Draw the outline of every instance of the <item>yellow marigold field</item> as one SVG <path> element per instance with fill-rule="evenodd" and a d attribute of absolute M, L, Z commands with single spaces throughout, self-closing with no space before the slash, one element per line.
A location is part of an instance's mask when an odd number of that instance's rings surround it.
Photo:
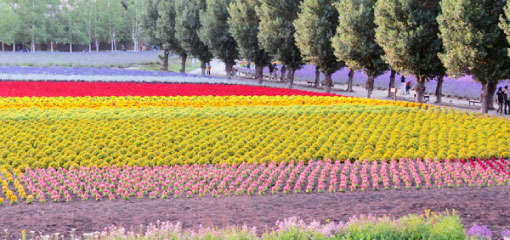
<path fill-rule="evenodd" d="M 153 107 L 217 107 L 240 106 L 279 106 L 302 105 L 320 105 L 353 104 L 386 105 L 390 106 L 425 107 L 429 105 L 410 102 L 399 102 L 384 100 L 372 100 L 374 99 L 322 96 L 202 96 L 154 97 L 147 97 L 127 96 L 125 97 L 43 97 L 39 98 L 21 97 L 0 98 L 0 109 L 19 109 L 35 107 L 43 109 L 58 108 L 62 109 L 83 108 L 130 108 Z"/>
<path fill-rule="evenodd" d="M 82 98 L 10 98 L 0 100 L 3 104 L 0 113 L 0 168 L 15 169 L 51 167 L 133 165 L 142 166 L 204 163 L 251 163 L 322 159 L 342 160 L 351 159 L 367 159 L 372 160 L 426 157 L 435 158 L 510 157 L 510 127 L 507 120 L 450 110 L 399 102 L 335 97 L 158 97 Z"/>

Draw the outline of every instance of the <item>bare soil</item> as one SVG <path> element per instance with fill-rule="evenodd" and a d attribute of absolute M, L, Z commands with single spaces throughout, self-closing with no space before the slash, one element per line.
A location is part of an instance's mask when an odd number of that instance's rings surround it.
<path fill-rule="evenodd" d="M 489 226 L 498 238 L 500 231 L 510 227 L 510 187 L 493 187 L 489 188 L 463 188 L 392 190 L 336 193 L 251 196 L 235 196 L 214 198 L 210 197 L 183 199 L 151 199 L 103 201 L 74 201 L 70 203 L 42 203 L 9 205 L 0 206 L 0 238 L 13 239 L 19 238 L 22 229 L 45 233 L 63 233 L 68 237 L 72 228 L 79 234 L 103 230 L 110 226 L 121 226 L 138 231 L 141 224 L 145 225 L 158 220 L 162 221 L 181 222 L 184 228 L 196 228 L 200 225 L 222 227 L 229 225 L 243 225 L 254 226 L 260 231 L 273 228 L 276 221 L 295 216 L 307 222 L 314 220 L 348 221 L 351 216 L 372 214 L 378 216 L 400 217 L 411 213 L 420 214 L 426 209 L 438 212 L 454 209 L 462 218 L 467 229 L 475 224 Z M 9 229 L 8 237 L 2 230 Z"/>

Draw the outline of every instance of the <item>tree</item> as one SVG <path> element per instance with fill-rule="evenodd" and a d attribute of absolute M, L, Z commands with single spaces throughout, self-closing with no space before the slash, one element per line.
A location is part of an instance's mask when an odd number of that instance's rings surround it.
<path fill-rule="evenodd" d="M 159 17 L 156 24 L 157 25 L 157 29 L 156 33 L 157 37 L 162 44 L 162 46 L 165 51 L 169 51 L 179 55 L 181 59 L 181 72 L 185 72 L 185 68 L 186 64 L 187 56 L 185 49 L 182 48 L 180 43 L 175 34 L 175 21 L 176 17 L 175 6 L 175 0 L 167 0 L 159 2 Z M 168 64 L 166 64 L 166 70 L 168 70 Z"/>
<path fill-rule="evenodd" d="M 65 40 L 66 42 L 64 29 L 65 21 L 63 17 L 65 12 L 61 5 L 61 0 L 48 0 L 47 3 L 48 7 L 46 13 L 46 34 L 48 39 L 50 43 L 50 51 L 53 52 L 55 43 L 63 43 Z"/>
<path fill-rule="evenodd" d="M 297 17 L 301 0 L 261 0 L 261 5 L 257 9 L 257 14 L 260 19 L 259 30 L 257 37 L 262 48 L 270 54 L 274 58 L 279 60 L 285 65 L 288 70 L 288 75 L 289 87 L 291 88 L 293 84 L 294 76 L 295 71 L 301 68 L 303 64 L 303 60 L 299 49 L 296 45 L 294 36 L 296 30 L 293 24 L 294 21 Z"/>
<path fill-rule="evenodd" d="M 225 63 L 227 77 L 230 78 L 232 68 L 235 64 L 235 60 L 239 58 L 239 53 L 237 49 L 237 44 L 231 33 L 230 33 L 228 21 L 229 17 L 228 7 L 233 0 L 206 0 L 207 8 L 200 13 L 200 19 L 201 25 L 199 37 L 209 48 L 209 49 L 214 55 Z"/>
<path fill-rule="evenodd" d="M 19 28 L 19 21 L 18 17 L 14 12 L 12 8 L 12 3 L 5 1 L 0 1 L 0 16 L 2 16 L 2 21 L 0 21 L 0 41 L 2 45 L 1 48 L 2 51 L 5 51 L 5 43 L 11 43 L 15 41 L 15 35 Z"/>
<path fill-rule="evenodd" d="M 209 50 L 208 46 L 200 40 L 198 31 L 201 27 L 200 18 L 200 11 L 206 10 L 206 4 L 205 0 L 189 0 L 185 1 L 176 1 L 175 4 L 176 13 L 175 28 L 175 35 L 187 53 L 197 58 L 201 61 L 202 75 L 205 75 L 206 64 L 210 62 L 213 57 Z"/>
<path fill-rule="evenodd" d="M 123 5 L 128 11 L 129 20 L 130 36 L 131 40 L 133 44 L 133 51 L 138 51 L 139 45 L 139 41 L 141 33 L 141 20 L 143 11 L 143 7 L 145 0 L 131 0 L 129 4 L 124 1 Z M 125 2 L 128 5 L 124 5 Z M 129 8 L 125 7 L 129 6 Z"/>
<path fill-rule="evenodd" d="M 426 81 L 437 76 L 444 76 L 445 70 L 438 57 L 438 53 L 441 53 L 443 49 L 441 41 L 438 36 L 439 32 L 438 24 L 436 20 L 439 13 L 439 4 L 440 0 L 378 0 L 375 6 L 376 42 L 383 48 L 386 55 L 384 58 L 391 68 L 401 73 L 416 75 L 417 80 L 417 84 L 415 88 L 418 102 L 423 102 Z"/>
<path fill-rule="evenodd" d="M 126 15 L 125 11 L 122 6 L 121 2 L 114 0 L 97 0 L 99 8 L 99 26 L 101 34 L 100 35 L 102 40 L 108 41 L 110 44 L 110 48 L 112 52 L 117 50 L 117 43 L 125 37 L 126 33 L 127 25 L 123 19 Z"/>
<path fill-rule="evenodd" d="M 93 1 L 86 1 L 81 7 L 84 14 L 85 27 L 86 35 L 86 41 L 88 44 L 88 48 L 89 52 L 92 52 L 92 47 L 93 43 L 97 53 L 99 51 L 101 34 L 102 30 L 100 26 L 100 20 L 98 0 Z"/>
<path fill-rule="evenodd" d="M 147 39 L 150 44 L 157 45 L 161 45 L 161 42 L 159 38 L 159 34 L 157 32 L 159 28 L 157 26 L 157 22 L 159 17 L 159 13 L 158 8 L 159 8 L 160 0 L 147 0 L 142 17 L 142 28 L 143 34 Z"/>
<path fill-rule="evenodd" d="M 375 78 L 385 72 L 388 68 L 387 64 L 383 61 L 382 57 L 384 53 L 383 49 L 376 43 L 375 39 L 374 8 L 375 0 L 340 0 L 336 5 L 339 13 L 337 33 L 333 39 L 333 43 L 335 50 L 335 54 L 340 60 L 344 61 L 348 67 L 354 70 L 363 70 L 367 76 L 365 87 L 367 91 L 367 97 L 371 99 L 374 86 Z"/>
<path fill-rule="evenodd" d="M 294 23 L 296 30 L 295 34 L 296 44 L 302 53 L 304 60 L 311 62 L 323 72 L 325 76 L 325 90 L 328 94 L 331 90 L 332 85 L 332 74 L 344 65 L 344 63 L 336 60 L 331 40 L 335 34 L 338 23 L 338 13 L 333 4 L 334 0 L 305 0 L 301 3 L 299 16 Z"/>
<path fill-rule="evenodd" d="M 442 0 L 441 4 L 442 12 L 438 18 L 440 33 L 440 37 L 442 38 L 445 50 L 444 54 L 440 54 L 440 58 L 447 69 L 450 75 L 455 76 L 466 74 L 472 74 L 475 80 L 482 84 L 481 105 L 481 109 L 482 113 L 487 113 L 492 106 L 495 91 L 499 80 L 510 78 L 510 58 L 508 58 L 507 51 L 509 44 L 505 37 L 504 32 L 498 26 L 499 18 L 504 12 L 505 0 Z"/>
<path fill-rule="evenodd" d="M 503 30 L 506 35 L 507 39 L 507 40 L 510 44 L 510 1 L 507 1 L 506 5 L 504 8 L 504 15 L 501 16 L 500 19 L 499 27 Z M 510 57 L 510 47 L 508 50 L 508 54 Z"/>
<path fill-rule="evenodd" d="M 22 37 L 22 41 L 30 42 L 30 46 L 31 52 L 35 52 L 36 43 L 44 42 L 47 38 L 46 31 L 46 18 L 44 17 L 46 13 L 47 4 L 47 0 L 17 0 L 13 2 L 17 6 L 14 10 L 16 14 L 19 18 L 20 28 L 19 36 Z"/>
<path fill-rule="evenodd" d="M 238 0 L 229 4 L 229 9 L 230 17 L 228 21 L 231 34 L 237 42 L 241 56 L 250 61 L 255 62 L 256 70 L 255 77 L 261 84 L 263 79 L 263 71 L 264 67 L 270 64 L 271 59 L 267 52 L 262 48 L 258 40 L 257 35 L 259 28 L 260 19 L 258 17 L 256 13 L 256 8 L 260 6 L 260 0 Z"/>
<path fill-rule="evenodd" d="M 166 9 L 166 7 L 172 7 L 172 5 L 167 6 L 163 5 L 159 6 L 164 2 L 160 0 L 148 0 L 142 17 L 142 27 L 144 34 L 147 38 L 149 43 L 153 45 L 158 45 L 163 47 L 164 52 L 162 60 L 163 60 L 163 71 L 168 71 L 168 62 L 170 51 L 168 48 L 170 45 L 163 46 L 163 39 L 162 41 L 161 37 L 170 37 L 165 34 L 159 32 L 163 30 L 167 30 L 163 27 L 164 23 L 160 16 L 159 9 L 161 7 L 163 12 L 161 14 L 165 19 L 171 17 L 166 15 L 172 13 L 171 9 Z"/>
<path fill-rule="evenodd" d="M 85 20 L 85 16 L 80 8 L 82 2 L 78 0 L 67 0 L 66 4 L 60 4 L 64 11 L 62 16 L 63 24 L 63 38 L 69 45 L 69 52 L 73 52 L 73 44 L 79 44 L 86 43 L 87 40 Z"/>

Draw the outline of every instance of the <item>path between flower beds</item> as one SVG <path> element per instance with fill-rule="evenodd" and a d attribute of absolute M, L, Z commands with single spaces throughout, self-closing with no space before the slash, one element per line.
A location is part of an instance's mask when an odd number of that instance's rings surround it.
<path fill-rule="evenodd" d="M 138 200 L 128 201 L 121 200 L 96 202 L 92 201 L 64 203 L 24 204 L 0 206 L 0 226 L 9 230 L 10 238 L 18 238 L 22 229 L 46 233 L 64 233 L 69 237 L 69 231 L 74 228 L 79 233 L 97 231 L 113 225 L 131 228 L 138 230 L 140 225 L 159 220 L 177 222 L 182 222 L 184 228 L 196 228 L 201 225 L 222 227 L 228 225 L 240 225 L 245 224 L 256 227 L 260 231 L 273 227 L 276 221 L 293 216 L 297 216 L 308 222 L 315 219 L 319 220 L 346 221 L 353 215 L 368 214 L 379 216 L 385 215 L 397 217 L 413 213 L 421 213 L 427 208 L 439 213 L 447 209 L 454 209 L 459 213 L 467 229 L 474 224 L 488 225 L 497 233 L 510 226 L 509 220 L 510 194 L 510 187 L 473 188 L 450 188 L 427 190 L 400 190 L 312 194 L 301 194 L 228 197 L 214 198 L 210 197 L 185 199 Z"/>

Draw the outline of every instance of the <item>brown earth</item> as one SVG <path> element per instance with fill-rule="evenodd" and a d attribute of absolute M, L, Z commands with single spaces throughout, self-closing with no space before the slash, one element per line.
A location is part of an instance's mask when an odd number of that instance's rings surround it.
<path fill-rule="evenodd" d="M 307 222 L 318 220 L 347 221 L 352 215 L 371 215 L 398 217 L 412 213 L 421 214 L 426 208 L 438 212 L 443 212 L 447 209 L 454 209 L 462 217 L 467 229 L 475 224 L 489 226 L 498 238 L 500 231 L 510 227 L 510 187 L 493 187 L 491 188 L 452 188 L 428 190 L 399 190 L 311 194 L 300 194 L 228 197 L 213 198 L 209 197 L 185 199 L 131 200 L 99 201 L 74 201 L 70 203 L 50 203 L 18 204 L 13 206 L 7 203 L 0 207 L 0 239 L 5 237 L 4 229 L 10 229 L 6 239 L 18 239 L 22 229 L 45 233 L 65 233 L 67 238 L 72 228 L 79 234 L 86 232 L 100 231 L 109 226 L 123 226 L 129 229 L 139 229 L 139 225 L 159 221 L 182 222 L 184 228 L 195 228 L 201 225 L 208 226 L 246 225 L 256 227 L 260 231 L 274 227 L 276 221 L 295 216 Z"/>

